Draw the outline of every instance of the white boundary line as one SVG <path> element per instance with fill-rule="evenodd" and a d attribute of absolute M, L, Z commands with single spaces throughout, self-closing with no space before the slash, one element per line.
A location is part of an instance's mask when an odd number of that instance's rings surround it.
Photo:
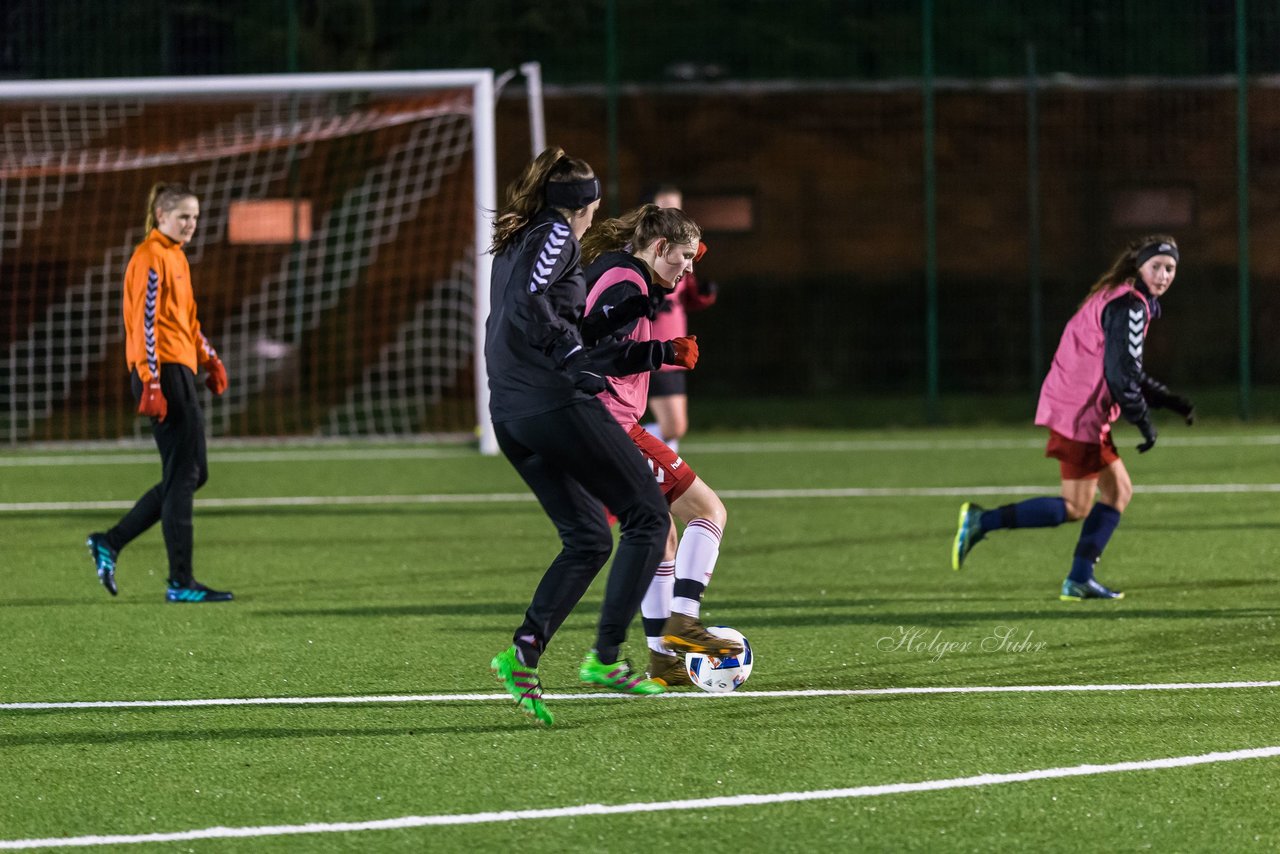
<path fill-rule="evenodd" d="M 344 833 L 425 827 L 487 824 L 586 816 L 598 816 L 692 810 L 705 810 L 825 800 L 837 800 L 936 791 L 1126 772 L 1156 770 L 1279 757 L 1280 746 L 1265 747 L 1099 765 L 1093 764 L 964 777 L 822 790 L 737 795 L 668 801 L 613 804 L 588 804 L 550 808 L 401 817 L 366 821 L 244 827 L 213 827 L 179 832 L 6 840 L 0 840 L 0 849 L 14 850 L 182 841 L 223 838 L 244 838 L 327 833 Z"/>
<path fill-rule="evenodd" d="M 826 689 L 743 691 L 721 694 L 701 692 L 670 692 L 647 698 L 616 692 L 546 694 L 544 699 L 560 701 L 623 698 L 631 700 L 828 697 L 949 694 L 1169 691 L 1180 690 L 1215 690 L 1261 688 L 1280 688 L 1280 681 L 1228 681 L 1216 682 L 995 686 L 931 686 L 864 689 Z M 319 697 L 215 698 L 152 700 L 21 702 L 0 703 L 0 711 L 207 707 L 211 706 L 328 705 L 511 701 L 510 695 L 504 693 L 410 694 L 412 695 L 366 695 Z"/>
<path fill-rule="evenodd" d="M 196 508 L 244 508 L 426 504 L 461 504 L 526 503 L 534 501 L 532 493 L 430 494 L 402 495 L 330 496 L 269 496 L 250 498 L 195 499 Z M 115 510 L 132 508 L 134 500 L 104 500 L 104 501 L 0 503 L 0 513 L 37 511 L 42 512 L 88 510 Z"/>
<path fill-rule="evenodd" d="M 924 451 L 971 451 L 1037 449 L 1044 447 L 1043 438 L 1013 439 L 921 439 L 814 440 L 691 442 L 683 446 L 696 456 L 708 454 L 759 453 Z M 280 448 L 273 450 L 245 449 L 227 447 L 210 449 L 210 461 L 217 464 L 243 463 L 468 458 L 479 458 L 478 452 L 470 446 L 420 446 L 416 447 L 325 448 L 321 447 Z M 155 465 L 159 459 L 153 451 L 130 452 L 86 450 L 75 454 L 37 455 L 0 455 L 0 467 L 32 467 L 86 465 Z M 1280 445 L 1280 435 L 1161 437 L 1161 446 L 1219 447 Z"/>
<path fill-rule="evenodd" d="M 535 499 L 531 493 L 472 493 L 339 496 L 274 496 L 231 498 L 199 498 L 194 502 L 197 508 L 258 508 L 281 507 L 391 505 L 530 503 Z M 719 490 L 720 497 L 739 500 L 774 499 L 957 497 L 1058 494 L 1058 485 L 1037 485 L 918 487 L 865 487 L 793 489 Z M 1280 483 L 1230 483 L 1226 484 L 1180 484 L 1134 485 L 1134 493 L 1183 495 L 1204 494 L 1280 493 Z M 40 502 L 16 502 L 0 503 L 0 513 L 88 511 L 97 510 L 127 510 L 133 506 L 133 500 L 102 500 L 96 501 Z"/>

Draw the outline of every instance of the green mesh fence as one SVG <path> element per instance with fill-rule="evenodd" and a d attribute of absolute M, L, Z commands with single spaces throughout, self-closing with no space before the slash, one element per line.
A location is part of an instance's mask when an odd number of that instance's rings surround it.
<path fill-rule="evenodd" d="M 622 208 L 637 203 L 658 181 L 680 184 L 691 209 L 728 196 L 749 205 L 747 226 L 710 228 L 704 273 L 722 284 L 719 305 L 690 321 L 705 350 L 692 386 L 694 395 L 1002 395 L 1033 395 L 1065 321 L 1087 288 L 1128 238 L 1154 231 L 1172 232 L 1184 248 L 1179 277 L 1148 345 L 1147 368 L 1176 386 L 1226 389 L 1247 415 L 1251 390 L 1280 386 L 1280 352 L 1266 344 L 1280 336 L 1280 105 L 1280 6 L 1224 0 L 1068 0 L 1058 3 L 867 0 L 836 2 L 469 0 L 465 3 L 353 0 L 100 3 L 96 0 L 17 0 L 5 6 L 0 76 L 34 78 L 514 66 L 537 59 L 547 84 L 547 138 L 609 171 Z M 510 179 L 529 155 L 522 93 L 513 85 L 499 104 L 499 182 Z M 932 70 L 933 122 L 925 121 L 925 69 Z M 923 54 L 925 9 L 933 13 L 932 56 Z M 610 19 L 617 19 L 616 56 L 607 56 Z M 929 244 L 929 201 L 935 203 L 936 244 Z M 608 105 L 617 105 L 616 137 L 609 136 Z"/>
<path fill-rule="evenodd" d="M 551 84 L 599 83 L 604 72 L 606 0 L 469 0 L 455 3 L 418 0 L 195 0 L 179 4 L 157 0 L 13 0 L 6 4 L 0 74 L 33 78 L 510 66 L 532 59 L 542 61 Z M 627 82 L 656 82 L 694 78 L 745 80 L 886 80 L 921 74 L 921 0 L 665 0 L 614 0 L 619 25 L 620 77 Z M 1233 72 L 1235 3 L 1230 0 L 1064 0 L 1047 4 L 1030 0 L 935 0 L 937 72 L 964 77 L 1020 76 L 1025 70 L 1025 43 L 1037 43 L 1041 69 L 1050 74 L 1190 76 Z M 1266 74 L 1280 69 L 1280 14 L 1273 3 L 1253 2 L 1247 10 L 1251 72 Z M 290 28 L 296 37 L 296 69 L 290 66 Z"/>

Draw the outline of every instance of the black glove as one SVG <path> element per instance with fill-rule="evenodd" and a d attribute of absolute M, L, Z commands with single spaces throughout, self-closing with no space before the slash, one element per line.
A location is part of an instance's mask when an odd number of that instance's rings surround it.
<path fill-rule="evenodd" d="M 604 377 L 591 366 L 583 351 L 580 350 L 571 355 L 564 364 L 564 369 L 571 380 L 575 388 L 587 394 L 594 396 L 602 392 L 608 387 Z"/>
<path fill-rule="evenodd" d="M 606 390 L 607 384 L 603 376 L 590 370 L 583 369 L 574 374 L 573 379 L 575 388 L 591 396 L 595 396 Z"/>
<path fill-rule="evenodd" d="M 1155 445 L 1157 437 L 1157 431 L 1154 425 L 1148 419 L 1137 425 L 1146 441 L 1136 447 L 1140 454 L 1148 451 Z"/>
<path fill-rule="evenodd" d="M 1180 415 L 1185 419 L 1185 423 L 1189 426 L 1193 425 L 1195 420 L 1195 406 L 1190 400 L 1184 397 L 1175 395 L 1171 395 L 1164 401 L 1163 406 L 1168 409 Z"/>
<path fill-rule="evenodd" d="M 1194 404 L 1187 398 L 1174 394 L 1165 385 L 1146 377 L 1143 386 L 1142 393 L 1150 406 L 1168 409 L 1178 414 L 1184 418 L 1188 426 L 1192 425 L 1195 419 Z"/>
<path fill-rule="evenodd" d="M 703 296 L 712 296 L 718 294 L 718 283 L 713 280 L 699 278 L 695 280 L 697 292 Z"/>

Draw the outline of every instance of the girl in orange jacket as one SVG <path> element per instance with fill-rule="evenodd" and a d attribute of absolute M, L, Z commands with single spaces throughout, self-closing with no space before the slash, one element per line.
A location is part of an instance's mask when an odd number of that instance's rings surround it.
<path fill-rule="evenodd" d="M 162 525 L 169 565 L 165 602 L 178 603 L 225 601 L 233 599 L 231 592 L 213 590 L 193 579 L 192 558 L 194 492 L 207 481 L 207 459 L 203 414 L 194 384 L 198 365 L 207 371 L 206 386 L 220 396 L 229 385 L 225 367 L 199 327 L 189 267 L 182 245 L 192 238 L 199 218 L 199 201 L 192 191 L 180 185 L 156 183 L 147 202 L 146 237 L 136 248 L 126 271 L 123 300 L 127 363 L 139 414 L 149 416 L 162 463 L 163 479 L 138 500 L 135 505 L 111 530 L 90 534 L 87 541 L 101 584 L 116 596 L 115 561 L 123 547 L 159 521 Z"/>

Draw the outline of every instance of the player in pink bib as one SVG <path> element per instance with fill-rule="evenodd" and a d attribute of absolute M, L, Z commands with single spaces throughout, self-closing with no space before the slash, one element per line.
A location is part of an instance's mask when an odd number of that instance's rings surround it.
<path fill-rule="evenodd" d="M 1194 405 L 1145 373 L 1143 366 L 1143 349 L 1149 324 L 1161 314 L 1159 298 L 1167 292 L 1175 277 L 1179 256 L 1176 241 L 1167 235 L 1151 235 L 1131 242 L 1095 284 L 1066 326 L 1040 394 L 1035 423 L 1050 430 L 1045 456 L 1059 459 L 1062 489 L 1061 497 L 1034 498 L 988 510 L 968 501 L 962 505 L 952 551 L 952 567 L 959 571 L 972 547 L 988 534 L 999 529 L 1053 527 L 1068 521 L 1084 520 L 1070 570 L 1059 592 L 1061 601 L 1123 598 L 1123 593 L 1104 586 L 1093 577 L 1095 567 L 1133 494 L 1131 478 L 1115 447 L 1111 426 L 1121 415 L 1140 430 L 1144 440 L 1136 449 L 1143 454 L 1156 444 L 1157 433 L 1149 410 L 1159 407 L 1170 409 L 1193 424 Z"/>
<path fill-rule="evenodd" d="M 678 453 L 680 441 L 688 430 L 687 370 L 677 365 L 665 365 L 652 374 L 650 380 L 648 406 L 652 421 L 644 425 L 646 430 L 652 433 Z M 701 311 L 716 303 L 718 287 L 715 281 L 697 275 L 697 268 L 706 249 L 705 243 L 701 243 L 694 259 L 695 268 L 686 272 L 658 306 L 653 322 L 655 338 L 663 340 L 689 336 L 687 313 Z M 655 192 L 652 202 L 662 208 L 683 208 L 683 194 L 676 186 L 664 185 Z"/>
<path fill-rule="evenodd" d="M 700 228 L 680 210 L 646 204 L 618 218 L 596 223 L 581 241 L 588 289 L 583 330 L 605 325 L 605 317 L 617 318 L 619 310 L 645 299 L 650 311 L 619 326 L 592 347 L 592 360 L 608 377 L 608 388 L 598 396 L 639 449 L 670 506 L 672 514 L 686 525 L 678 541 L 673 524 L 665 552 L 640 608 L 650 652 L 649 677 L 667 686 L 690 684 L 683 666 L 683 653 L 705 651 L 715 656 L 741 653 L 741 645 L 707 633 L 700 620 L 700 601 L 715 568 L 727 515 L 722 501 L 675 452 L 639 424 L 647 406 L 650 372 L 634 373 L 635 359 L 613 359 L 611 350 L 631 352 L 661 345 L 666 351 L 661 362 L 693 369 L 699 356 L 695 337 L 678 337 L 669 341 L 653 340 L 652 319 L 658 305 L 691 268 L 700 245 Z"/>

